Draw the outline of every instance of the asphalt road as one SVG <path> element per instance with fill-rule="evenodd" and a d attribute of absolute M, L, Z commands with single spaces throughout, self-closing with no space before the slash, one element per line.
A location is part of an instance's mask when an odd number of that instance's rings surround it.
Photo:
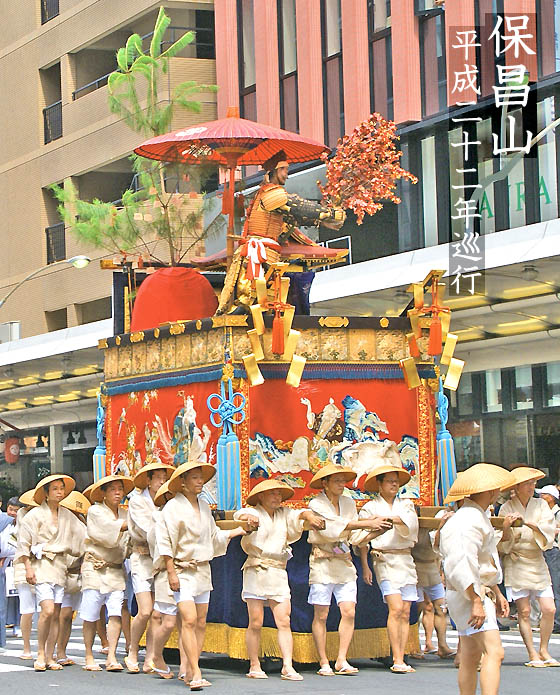
<path fill-rule="evenodd" d="M 393 695 L 410 695 L 412 688 L 414 695 L 432 695 L 436 693 L 458 693 L 455 667 L 451 663 L 430 655 L 423 661 L 410 661 L 417 670 L 415 674 L 405 675 L 393 674 L 378 663 L 367 660 L 359 660 L 352 662 L 360 668 L 360 673 L 355 676 L 325 678 L 317 676 L 313 666 L 300 667 L 304 682 L 294 683 L 279 680 L 280 664 L 275 662 L 265 665 L 270 677 L 267 681 L 252 681 L 244 677 L 247 664 L 215 655 L 202 655 L 203 675 L 213 683 L 213 687 L 205 692 L 249 695 L 304 692 L 309 695 L 329 693 L 344 695 L 377 692 L 389 692 Z M 81 669 L 84 651 L 80 627 L 74 627 L 68 653 L 78 664 L 58 672 L 34 673 L 31 662 L 23 662 L 17 658 L 23 648 L 21 640 L 9 638 L 6 651 L 0 655 L 1 694 L 17 695 L 40 693 L 45 688 L 56 688 L 52 695 L 97 695 L 104 691 L 129 695 L 188 692 L 186 686 L 178 680 L 165 681 L 152 675 L 120 673 L 87 673 Z M 523 666 L 527 654 L 517 629 L 502 634 L 506 655 L 502 673 L 501 692 L 508 695 L 527 695 L 530 689 L 538 688 L 540 692 L 552 695 L 557 692 L 560 681 L 560 668 L 531 669 Z M 560 636 L 552 635 L 550 654 L 560 660 Z M 456 634 L 449 631 L 448 638 L 450 646 L 456 646 Z M 118 654 L 121 661 L 125 653 L 121 645 Z M 170 661 L 172 669 L 177 673 L 177 667 Z M 99 653 L 99 662 L 103 662 L 104 656 Z"/>

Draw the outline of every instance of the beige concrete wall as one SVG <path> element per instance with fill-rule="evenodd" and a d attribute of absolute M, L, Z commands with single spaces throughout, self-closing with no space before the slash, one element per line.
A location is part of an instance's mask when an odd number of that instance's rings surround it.
<path fill-rule="evenodd" d="M 0 298 L 28 274 L 46 263 L 45 227 L 57 222 L 56 205 L 44 187 L 71 177 L 78 182 L 80 175 L 97 170 L 128 155 L 144 138 L 133 133 L 108 109 L 106 86 L 72 102 L 72 93 L 86 78 L 105 66 L 101 62 L 80 74 L 80 58 L 76 61 L 75 53 L 92 45 L 109 49 L 123 35 L 116 32 L 140 29 L 142 34 L 150 31 L 161 0 L 60 0 L 60 15 L 41 26 L 39 0 L 20 0 L 4 3 L 4 35 L 0 39 L 0 165 L 0 189 L 4 192 L 0 230 Z M 79 321 L 81 313 L 75 306 L 108 297 L 111 292 L 112 273 L 99 268 L 99 257 L 113 254 L 103 250 L 87 248 L 75 240 L 67 230 L 66 239 L 67 258 L 79 253 L 89 255 L 94 261 L 86 269 L 78 270 L 66 265 L 49 269 L 41 276 L 26 282 L 0 310 L 0 321 L 21 321 L 22 338 L 47 331 L 46 313 L 67 308 L 69 326 Z M 172 61 L 169 78 L 165 80 L 159 97 L 166 99 L 171 88 L 185 79 L 215 84 L 215 61 L 178 58 Z M 59 92 L 50 79 L 52 72 L 40 74 L 40 70 L 60 62 L 63 111 L 63 138 L 43 145 L 43 109 Z M 201 114 L 176 113 L 172 128 L 178 128 L 216 118 L 216 94 L 203 94 Z M 212 9 L 213 0 L 183 1 L 165 2 L 175 24 L 184 23 L 191 15 L 192 9 Z M 96 174 L 83 182 L 87 197 L 93 196 Z"/>

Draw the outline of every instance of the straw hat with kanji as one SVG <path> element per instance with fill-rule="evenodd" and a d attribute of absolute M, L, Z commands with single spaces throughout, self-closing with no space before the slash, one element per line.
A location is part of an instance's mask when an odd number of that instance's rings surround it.
<path fill-rule="evenodd" d="M 251 491 L 246 500 L 247 504 L 254 506 L 259 503 L 259 495 L 265 492 L 275 490 L 279 490 L 282 495 L 282 500 L 285 501 L 294 495 L 294 490 L 288 485 L 280 480 L 272 479 L 268 479 L 257 484 Z"/>
<path fill-rule="evenodd" d="M 33 497 L 36 489 L 30 489 L 21 494 L 19 498 L 19 501 L 22 505 L 30 507 L 34 507 L 38 506 Z"/>
<path fill-rule="evenodd" d="M 349 468 L 332 463 L 331 463 L 324 466 L 315 473 L 308 486 L 314 489 L 321 489 L 323 485 L 323 480 L 332 475 L 339 474 L 343 475 L 346 482 L 352 482 L 356 477 L 356 473 Z"/>
<path fill-rule="evenodd" d="M 37 504 L 41 504 L 46 498 L 47 491 L 46 488 L 50 483 L 60 480 L 64 483 L 65 495 L 66 497 L 75 488 L 75 481 L 69 476 L 61 474 L 54 474 L 46 477 L 39 481 L 36 486 L 34 491 L 33 498 Z"/>
<path fill-rule="evenodd" d="M 106 476 L 100 479 L 91 485 L 89 491 L 89 498 L 92 503 L 97 502 L 102 502 L 104 498 L 104 492 L 103 487 L 109 485 L 110 483 L 119 481 L 122 482 L 124 490 L 123 497 L 129 494 L 134 488 L 134 483 L 132 479 L 128 477 L 113 474 L 113 475 Z"/>
<path fill-rule="evenodd" d="M 545 477 L 545 474 L 541 471 L 532 467 L 523 466 L 515 468 L 511 472 L 511 480 L 509 484 L 501 487 L 502 492 L 508 490 L 519 484 L 526 482 L 539 480 Z"/>
<path fill-rule="evenodd" d="M 154 462 L 156 463 L 147 464 L 138 471 L 134 477 L 134 484 L 136 488 L 144 490 L 148 486 L 150 478 L 150 473 L 159 470 L 165 471 L 166 475 L 166 480 L 169 480 L 175 470 L 175 467 L 161 462 Z"/>
<path fill-rule="evenodd" d="M 183 485 L 183 481 L 182 476 L 190 471 L 198 468 L 202 471 L 204 479 L 204 483 L 206 483 L 215 475 L 216 471 L 214 466 L 205 462 L 199 461 L 191 461 L 180 465 L 175 470 L 169 479 L 168 483 L 169 491 L 175 494 L 181 492 Z"/>
<path fill-rule="evenodd" d="M 169 489 L 169 481 L 165 481 L 167 482 L 163 483 L 156 493 L 154 497 L 154 502 L 155 506 L 159 507 L 163 506 L 166 502 L 166 496 L 170 496 L 172 497 L 175 495 Z"/>
<path fill-rule="evenodd" d="M 65 499 L 61 501 L 60 505 L 74 512 L 81 514 L 86 515 L 91 505 L 90 501 L 86 498 L 84 494 L 74 489 Z"/>

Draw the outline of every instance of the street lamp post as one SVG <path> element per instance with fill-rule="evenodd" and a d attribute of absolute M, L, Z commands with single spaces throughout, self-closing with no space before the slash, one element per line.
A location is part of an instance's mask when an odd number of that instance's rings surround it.
<path fill-rule="evenodd" d="M 71 258 L 62 260 L 43 266 L 29 274 L 13 287 L 3 299 L 0 299 L 0 309 L 16 290 L 28 280 L 37 275 L 44 270 L 58 265 L 67 264 L 79 269 L 86 267 L 92 260 L 88 257 L 83 255 L 79 255 Z"/>

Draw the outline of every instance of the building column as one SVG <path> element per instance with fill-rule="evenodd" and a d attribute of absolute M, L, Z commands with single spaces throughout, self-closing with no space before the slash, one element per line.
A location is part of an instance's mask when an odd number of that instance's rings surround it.
<path fill-rule="evenodd" d="M 447 77 L 447 101 L 449 107 L 454 106 L 459 102 L 477 101 L 479 95 L 471 89 L 453 92 L 455 84 L 455 76 L 457 72 L 462 72 L 466 70 L 465 65 L 476 66 L 476 48 L 473 46 L 467 49 L 452 47 L 465 43 L 465 39 L 468 39 L 467 43 L 480 43 L 480 34 L 473 42 L 473 35 L 457 35 L 458 32 L 475 31 L 475 15 L 474 0 L 461 0 L 461 2 L 447 3 L 445 10 L 446 59 Z M 480 73 L 475 83 L 480 87 Z"/>
<path fill-rule="evenodd" d="M 276 0 L 263 0 L 254 3 L 255 58 L 257 113 L 259 122 L 275 127 L 280 127 L 279 60 L 278 27 L 277 7 Z"/>
<path fill-rule="evenodd" d="M 367 4 L 361 0 L 346 0 L 341 4 L 342 22 L 342 41 L 345 131 L 349 133 L 370 115 L 369 45 L 368 38 L 368 25 Z M 356 80 L 359 75 L 359 88 L 357 88 Z"/>
<path fill-rule="evenodd" d="M 63 430 L 62 425 L 51 425 L 49 428 L 49 453 L 51 465 L 51 474 L 60 473 L 65 473 L 63 455 Z"/>
<path fill-rule="evenodd" d="M 528 54 L 521 45 L 519 51 L 519 56 L 515 58 L 515 51 L 513 47 L 505 54 L 507 65 L 515 65 L 524 64 L 529 74 L 529 78 L 531 82 L 536 82 L 538 78 L 537 43 L 536 6 L 536 0 L 504 0 L 504 15 L 516 17 L 519 16 L 528 16 L 529 18 L 527 29 L 524 33 L 533 37 L 524 41 L 525 44 L 534 51 L 533 55 Z M 507 32 L 505 21 L 500 30 L 501 35 Z"/>
<path fill-rule="evenodd" d="M 324 142 L 323 78 L 322 63 L 321 23 L 320 0 L 296 0 L 297 42 L 297 68 L 299 77 L 298 84 L 299 118 L 299 126 L 301 135 L 311 138 L 319 142 Z"/>
<path fill-rule="evenodd" d="M 218 39 L 216 43 L 216 81 L 220 88 L 217 93 L 218 118 L 225 118 L 228 107 L 239 107 L 239 81 L 237 7 L 237 0 L 221 0 L 214 4 L 215 20 L 215 34 Z"/>
<path fill-rule="evenodd" d="M 62 105 L 65 106 L 73 101 L 73 93 L 77 88 L 77 82 L 76 59 L 74 54 L 64 54 L 60 60 L 61 84 L 61 93 Z"/>
<path fill-rule="evenodd" d="M 414 3 L 410 0 L 392 0 L 391 11 L 392 28 L 391 32 L 392 42 L 393 77 L 394 91 L 394 121 L 398 124 L 421 120 L 422 116 L 419 32 L 418 21 L 414 11 Z"/>

